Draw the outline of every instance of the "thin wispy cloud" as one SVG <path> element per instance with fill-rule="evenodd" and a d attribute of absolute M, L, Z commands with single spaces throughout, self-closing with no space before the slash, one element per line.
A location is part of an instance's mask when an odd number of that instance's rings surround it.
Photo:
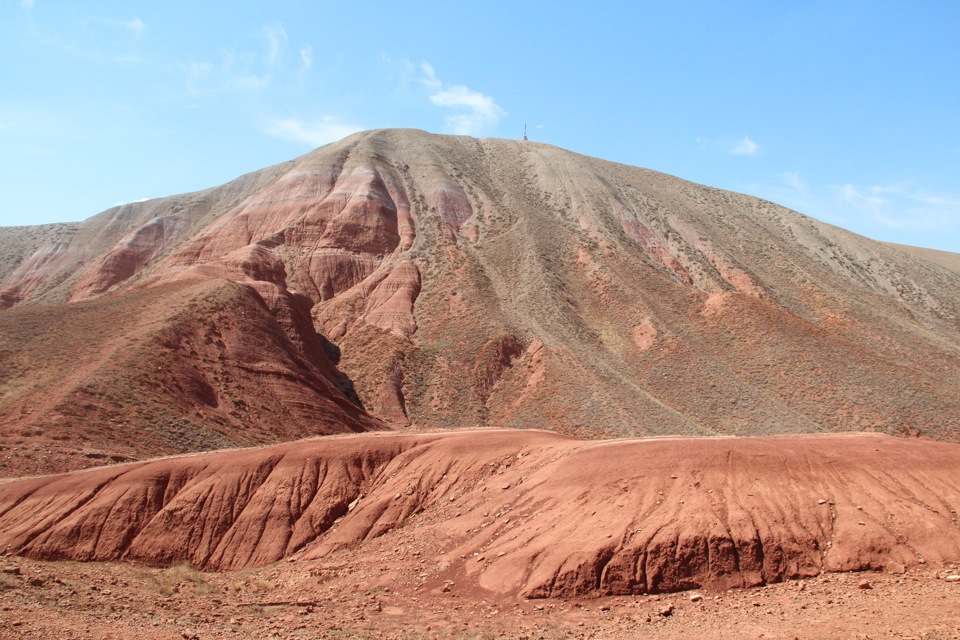
<path fill-rule="evenodd" d="M 490 132 L 507 113 L 494 101 L 492 97 L 470 89 L 462 85 L 447 85 L 437 78 L 434 68 L 428 62 L 423 62 L 420 67 L 423 74 L 420 80 L 430 93 L 429 101 L 438 107 L 458 111 L 446 117 L 447 128 L 455 134 L 475 136 Z"/>
<path fill-rule="evenodd" d="M 123 19 L 96 17 L 90 17 L 80 23 L 81 30 L 88 30 L 93 29 L 91 35 L 96 36 L 103 35 L 103 32 L 97 30 L 97 28 L 105 27 L 108 29 L 115 29 L 128 34 L 136 38 L 142 36 L 147 29 L 147 25 L 138 17 L 134 17 L 130 19 Z"/>
<path fill-rule="evenodd" d="M 748 136 L 744 136 L 729 152 L 733 155 L 755 156 L 760 152 L 760 148 L 757 142 L 752 139 Z"/>
<path fill-rule="evenodd" d="M 179 64 L 189 99 L 194 100 L 202 97 L 231 92 L 252 93 L 260 92 L 271 84 L 273 77 L 268 65 L 269 53 L 265 54 L 250 50 L 220 49 L 218 60 L 194 60 Z"/>
<path fill-rule="evenodd" d="M 289 90 L 302 89 L 303 80 L 310 74 L 314 67 L 314 52 L 312 44 L 306 43 L 291 51 L 288 33 L 281 23 L 262 27 L 256 45 L 239 45 L 219 49 L 207 59 L 176 63 L 184 79 L 190 98 L 229 92 L 261 93 L 267 89 Z"/>
<path fill-rule="evenodd" d="M 150 198 L 140 198 L 127 202 L 118 202 L 114 203 L 114 206 L 123 206 L 129 204 L 141 203 L 150 200 Z"/>
<path fill-rule="evenodd" d="M 20 4 L 23 9 L 25 10 L 29 10 L 33 8 L 35 4 L 35 0 L 21 0 Z"/>
<path fill-rule="evenodd" d="M 58 51 L 75 59 L 81 59 L 101 64 L 139 65 L 144 63 L 140 49 L 142 37 L 148 30 L 148 26 L 140 17 L 122 18 L 107 16 L 89 15 L 77 20 L 58 24 L 37 18 L 32 13 L 28 16 L 29 24 L 28 34 L 36 43 L 53 51 Z M 35 5 L 34 0 L 20 3 L 25 11 L 32 11 Z"/>
<path fill-rule="evenodd" d="M 728 136 L 722 136 L 715 138 L 700 136 L 695 139 L 695 143 L 698 149 L 709 152 L 740 156 L 755 156 L 760 154 L 763 150 L 759 143 L 748 135 L 738 139 Z"/>
<path fill-rule="evenodd" d="M 147 26 L 139 17 L 136 17 L 131 20 L 121 21 L 121 25 L 129 29 L 134 35 L 139 36 L 146 30 Z"/>
<path fill-rule="evenodd" d="M 309 73 L 313 65 L 313 54 L 312 45 L 306 44 L 300 48 L 299 53 L 301 63 L 298 72 L 298 76 L 302 78 L 304 76 Z"/>
<path fill-rule="evenodd" d="M 807 188 L 805 183 L 798 172 L 784 172 L 780 174 L 782 178 L 793 190 L 800 192 L 806 192 Z"/>
<path fill-rule="evenodd" d="M 323 116 L 310 120 L 306 120 L 295 118 L 287 118 L 267 119 L 264 124 L 264 132 L 272 137 L 290 142 L 303 143 L 314 147 L 318 147 L 341 139 L 349 135 L 363 130 L 365 128 L 352 124 L 343 122 L 332 116 Z"/>
<path fill-rule="evenodd" d="M 273 66 L 277 64 L 285 50 L 287 46 L 288 40 L 287 34 L 282 25 L 277 25 L 264 28 L 268 43 L 266 62 L 267 66 Z"/>
<path fill-rule="evenodd" d="M 798 172 L 782 172 L 775 183 L 745 185 L 741 188 L 744 192 L 759 196 L 813 217 L 846 228 L 856 228 L 869 235 L 888 236 L 892 230 L 908 237 L 912 234 L 935 231 L 945 232 L 960 229 L 960 195 L 930 192 L 914 182 L 906 181 L 885 184 L 861 185 L 851 183 L 837 184 L 808 184 Z"/>
<path fill-rule="evenodd" d="M 946 229 L 960 224 L 960 198 L 942 194 L 932 194 L 909 183 L 904 182 L 884 185 L 859 186 L 851 184 L 844 184 L 834 189 L 841 203 L 853 210 L 867 216 L 885 226 L 895 229 L 912 231 Z"/>

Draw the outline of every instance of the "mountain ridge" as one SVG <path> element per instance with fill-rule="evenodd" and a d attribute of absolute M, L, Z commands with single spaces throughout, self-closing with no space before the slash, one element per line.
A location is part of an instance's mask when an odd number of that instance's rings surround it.
<path fill-rule="evenodd" d="M 551 429 L 587 437 L 665 434 L 759 434 L 862 430 L 958 439 L 960 384 L 951 375 L 960 365 L 960 278 L 950 255 L 876 242 L 760 199 L 703 186 L 647 169 L 603 161 L 535 142 L 434 135 L 415 130 L 366 131 L 211 189 L 113 208 L 83 222 L 41 230 L 0 232 L 0 299 L 11 315 L 42 306 L 63 308 L 175 289 L 192 282 L 232 282 L 276 320 L 288 343 L 335 387 L 341 404 L 348 395 L 378 421 L 400 428 L 448 428 L 478 425 Z M 9 390 L 0 396 L 0 423 L 10 445 L 23 430 L 45 430 L 57 417 L 12 412 Z M 200 370 L 190 352 L 176 356 L 185 369 Z M 41 445 L 44 436 L 21 436 Z"/>

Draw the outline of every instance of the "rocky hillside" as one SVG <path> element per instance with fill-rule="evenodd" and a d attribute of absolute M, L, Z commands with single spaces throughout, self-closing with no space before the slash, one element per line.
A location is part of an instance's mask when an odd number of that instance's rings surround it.
<path fill-rule="evenodd" d="M 113 208 L 78 224 L 4 229 L 0 235 L 0 350 L 0 422 L 7 456 L 59 441 L 61 449 L 79 451 L 78 439 L 91 438 L 97 452 L 133 456 L 143 433 L 172 445 L 154 452 L 277 440 L 318 431 L 306 407 L 330 402 L 353 416 L 350 422 L 328 414 L 326 425 L 444 427 L 500 426 L 544 428 L 589 436 L 657 434 L 761 434 L 862 430 L 958 438 L 960 421 L 960 276 L 954 255 L 878 243 L 756 198 L 702 186 L 644 169 L 620 165 L 531 142 L 439 136 L 411 130 L 362 132 L 296 159 L 205 191 Z M 288 390 L 277 394 L 235 356 L 240 350 Z M 136 368 L 157 359 L 172 373 L 162 381 Z M 112 423 L 135 444 L 116 448 L 105 434 Z M 112 352 L 107 377 L 75 363 L 100 362 Z M 173 313 L 158 324 L 132 310 Z M 233 331 L 242 348 L 213 336 Z M 136 351 L 124 347 L 122 336 L 135 335 Z M 130 411 L 149 397 L 152 410 Z M 234 374 L 216 373 L 212 361 Z"/>

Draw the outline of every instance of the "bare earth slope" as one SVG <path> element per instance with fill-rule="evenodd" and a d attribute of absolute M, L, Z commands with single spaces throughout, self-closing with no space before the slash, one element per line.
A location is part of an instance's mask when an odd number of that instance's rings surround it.
<path fill-rule="evenodd" d="M 432 135 L 411 129 L 364 132 L 214 189 L 115 208 L 78 224 L 0 233 L 0 255 L 20 257 L 4 261 L 0 290 L 7 335 L 31 312 L 49 318 L 91 305 L 169 290 L 182 282 L 235 283 L 256 294 L 297 351 L 376 418 L 400 426 L 452 428 L 477 425 L 552 429 L 584 435 L 759 434 L 861 430 L 958 439 L 960 414 L 960 276 L 947 258 L 869 240 L 755 198 L 705 187 L 644 169 L 594 159 L 538 143 Z M 20 351 L 19 337 L 4 346 L 31 362 L 1 380 L 0 426 L 9 447 L 50 441 L 23 422 L 17 388 L 46 379 L 51 396 L 68 398 L 75 372 L 49 377 L 43 353 Z M 116 415 L 135 441 L 146 422 L 131 420 L 125 407 L 137 401 L 123 386 L 109 388 L 91 412 L 70 401 L 78 416 Z M 200 349 L 154 340 L 150 360 L 177 352 L 179 368 L 207 371 Z M 150 420 L 157 425 L 208 410 L 193 400 Z M 52 330 L 43 337 L 47 351 L 71 353 L 70 335 Z M 269 420 L 236 404 L 247 430 L 274 431 Z M 90 353 L 109 352 L 112 331 L 90 330 Z M 50 402 L 28 414 L 39 424 L 55 423 L 62 411 Z M 256 385 L 245 387 L 243 401 L 261 404 Z M 216 443 L 201 437 L 192 446 L 203 450 Z"/>
<path fill-rule="evenodd" d="M 186 563 L 202 569 L 238 569 L 292 558 L 310 562 L 345 549 L 351 555 L 369 553 L 371 541 L 398 528 L 429 545 L 431 564 L 420 577 L 425 585 L 456 584 L 460 590 L 529 597 L 620 595 L 753 586 L 833 572 L 912 568 L 960 561 L 960 479 L 960 445 L 865 434 L 734 439 L 665 439 L 586 442 L 544 432 L 462 430 L 454 433 L 375 434 L 317 439 L 256 449 L 201 454 L 0 484 L 0 549 L 38 559 L 121 560 L 164 566 Z"/>
<path fill-rule="evenodd" d="M 122 460 L 230 446 L 263 444 L 321 434 L 379 429 L 383 426 L 348 400 L 349 382 L 330 364 L 314 334 L 298 343 L 292 327 L 283 328 L 254 288 L 228 281 L 200 279 L 129 291 L 109 297 L 66 305 L 19 307 L 0 314 L 0 439 L 0 475 L 26 475 L 103 464 L 104 459 Z"/>

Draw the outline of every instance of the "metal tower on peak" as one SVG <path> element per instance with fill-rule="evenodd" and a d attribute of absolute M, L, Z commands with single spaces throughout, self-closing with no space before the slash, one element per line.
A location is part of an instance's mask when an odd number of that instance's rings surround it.
<path fill-rule="evenodd" d="M 523 139 L 524 141 L 528 141 L 527 130 L 527 124 L 525 121 L 524 130 L 524 134 Z"/>

